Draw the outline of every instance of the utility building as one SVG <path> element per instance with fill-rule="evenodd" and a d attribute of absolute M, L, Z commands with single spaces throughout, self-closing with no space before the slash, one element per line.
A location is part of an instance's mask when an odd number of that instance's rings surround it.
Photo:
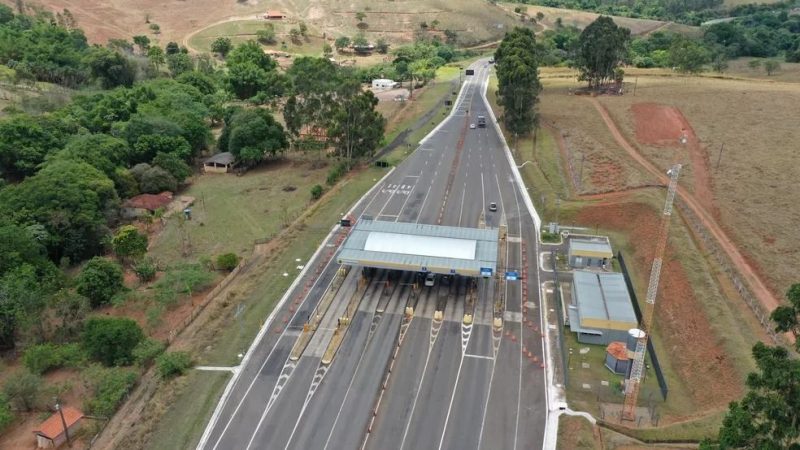
<path fill-rule="evenodd" d="M 589 238 L 571 238 L 569 241 L 568 258 L 570 266 L 574 268 L 595 267 L 604 267 L 609 263 L 613 256 L 613 252 L 609 241 L 607 237 L 596 236 Z"/>
<path fill-rule="evenodd" d="M 638 323 L 622 273 L 603 273 L 584 271 L 574 271 L 573 278 L 572 302 L 568 310 L 569 323 L 571 331 L 577 333 L 578 341 L 583 343 L 605 345 L 615 341 L 626 342 L 630 329 L 637 328 Z"/>
<path fill-rule="evenodd" d="M 381 221 L 362 219 L 354 226 L 337 257 L 338 263 L 358 266 L 462 276 L 491 276 L 496 271 L 499 233 L 497 229 L 483 229 Z"/>

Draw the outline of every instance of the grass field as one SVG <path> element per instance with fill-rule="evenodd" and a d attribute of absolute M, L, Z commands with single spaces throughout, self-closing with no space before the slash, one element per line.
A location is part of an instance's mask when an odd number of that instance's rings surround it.
<path fill-rule="evenodd" d="M 324 185 L 328 167 L 314 168 L 310 159 L 298 154 L 289 154 L 282 160 L 266 163 L 261 167 L 240 176 L 229 174 L 204 174 L 195 177 L 191 185 L 181 194 L 195 197 L 192 221 L 185 221 L 177 215 L 168 219 L 165 227 L 151 245 L 149 255 L 161 262 L 169 264 L 181 260 L 195 260 L 204 256 L 211 257 L 231 251 L 245 257 L 252 251 L 254 240 L 267 238 L 281 230 L 286 222 L 298 216 L 311 203 L 310 188 L 316 184 Z M 184 243 L 188 239 L 191 244 L 191 254 L 183 256 Z"/>

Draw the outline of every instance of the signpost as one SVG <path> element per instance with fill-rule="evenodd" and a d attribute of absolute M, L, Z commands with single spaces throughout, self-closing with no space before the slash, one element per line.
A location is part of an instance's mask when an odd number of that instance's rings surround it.
<path fill-rule="evenodd" d="M 490 268 L 481 267 L 480 270 L 480 275 L 485 278 L 488 278 L 492 276 L 493 270 L 494 269 Z"/>
<path fill-rule="evenodd" d="M 519 278 L 519 273 L 515 271 L 507 271 L 506 273 L 505 271 L 505 276 L 506 280 L 511 281 L 517 281 Z"/>

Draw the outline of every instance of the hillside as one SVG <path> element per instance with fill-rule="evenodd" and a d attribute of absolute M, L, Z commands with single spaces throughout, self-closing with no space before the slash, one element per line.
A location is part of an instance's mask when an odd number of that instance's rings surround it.
<path fill-rule="evenodd" d="M 327 0 L 306 0 L 269 2 L 261 0 L 252 0 L 247 2 L 202 0 L 161 2 L 154 0 L 111 0 L 100 2 L 85 0 L 34 0 L 27 3 L 31 9 L 40 9 L 56 13 L 68 8 L 91 42 L 103 43 L 110 38 L 129 38 L 134 35 L 143 34 L 163 44 L 170 41 L 183 42 L 187 36 L 205 29 L 216 35 L 218 24 L 234 20 L 257 23 L 263 21 L 261 16 L 267 9 L 280 11 L 288 16 L 278 27 L 279 32 L 304 20 L 316 37 L 346 35 L 351 36 L 362 30 L 369 39 L 384 38 L 394 43 L 411 41 L 423 21 L 429 25 L 429 30 L 452 30 L 457 33 L 460 44 L 467 46 L 500 39 L 508 28 L 522 23 L 520 14 L 514 13 L 514 4 L 506 3 L 492 5 L 483 0 L 462 0 L 458 2 L 443 0 L 416 0 L 383 2 L 378 5 L 366 0 L 354 0 L 344 3 Z M 553 27 L 557 18 L 561 17 L 564 24 L 582 27 L 591 22 L 597 15 L 592 13 L 534 6 L 528 6 L 528 15 L 533 17 L 540 11 L 546 16 L 541 20 L 539 29 Z M 634 35 L 668 27 L 676 31 L 690 31 L 688 27 L 658 21 L 624 18 L 614 18 L 618 23 L 631 29 Z M 365 18 L 361 25 L 356 19 L 356 12 L 364 12 Z M 161 27 L 157 35 L 149 28 L 152 23 Z M 15 0 L 0 0 L 14 8 Z M 243 39 L 249 36 L 249 30 L 242 35 L 231 34 Z"/>

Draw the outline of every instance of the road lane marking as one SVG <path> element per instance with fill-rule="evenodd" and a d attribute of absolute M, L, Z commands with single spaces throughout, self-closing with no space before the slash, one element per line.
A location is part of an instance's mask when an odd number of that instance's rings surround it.
<path fill-rule="evenodd" d="M 464 204 L 466 188 L 466 183 L 464 183 L 464 188 L 462 191 L 462 197 L 459 216 L 458 226 L 461 227 L 462 219 Z"/>
<path fill-rule="evenodd" d="M 416 182 L 415 182 L 410 191 L 409 191 L 405 201 L 401 207 L 401 208 L 396 217 L 395 222 L 397 222 L 402 214 L 406 206 L 406 205 L 411 197 L 411 195 L 415 189 L 418 183 Z M 421 170 L 420 175 L 416 176 L 413 177 L 415 178 L 420 178 L 422 174 Z"/>
<path fill-rule="evenodd" d="M 433 184 L 430 184 L 428 189 L 423 201 L 423 203 L 420 208 L 418 215 L 415 222 L 418 223 L 420 218 L 429 195 L 432 188 Z"/>
<path fill-rule="evenodd" d="M 484 359 L 494 361 L 495 359 L 494 357 L 482 355 L 469 354 L 465 354 L 464 356 L 465 358 L 469 358 Z"/>

